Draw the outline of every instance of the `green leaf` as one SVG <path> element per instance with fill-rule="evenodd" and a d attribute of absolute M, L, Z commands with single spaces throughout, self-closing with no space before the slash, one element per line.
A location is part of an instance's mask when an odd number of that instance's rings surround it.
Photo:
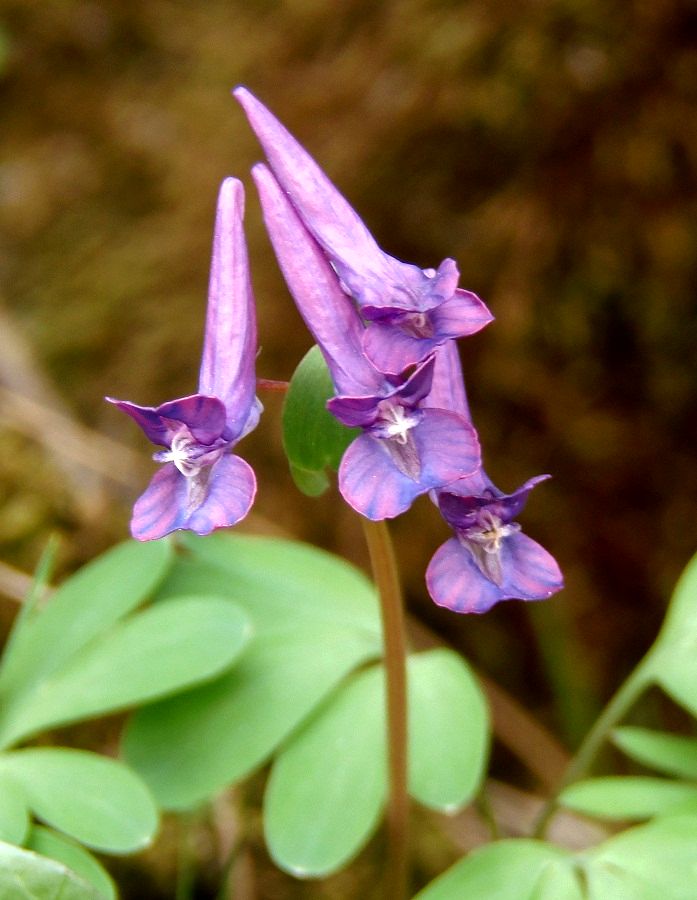
<path fill-rule="evenodd" d="M 584 854 L 589 883 L 593 888 L 590 895 L 593 900 L 685 900 L 695 900 L 695 860 L 697 856 L 697 815 L 670 815 L 622 832 Z M 615 881 L 627 889 L 623 893 L 618 886 L 614 893 L 600 891 L 613 879 L 607 877 L 607 872 L 615 876 Z"/>
<path fill-rule="evenodd" d="M 538 880 L 529 896 L 525 900 L 587 900 L 580 884 L 576 869 L 570 866 L 567 859 L 554 862 L 550 862 L 540 873 Z"/>
<path fill-rule="evenodd" d="M 456 864 L 421 891 L 414 900 L 489 900 L 537 900 L 533 892 L 540 890 L 540 880 L 549 869 L 556 873 L 562 885 L 569 884 L 568 876 L 563 872 L 564 862 L 571 868 L 574 858 L 564 849 L 539 841 L 518 839 L 496 842 L 477 850 Z M 552 892 L 546 896 L 560 900 L 575 900 L 576 894 L 562 893 L 556 895 Z M 543 889 L 551 890 L 548 882 Z"/>
<path fill-rule="evenodd" d="M 601 818 L 618 819 L 635 819 L 648 818 L 668 812 L 679 805 L 697 798 L 697 785 L 683 783 L 665 779 L 640 776 L 608 776 L 589 779 L 573 784 L 561 793 L 559 801 L 562 805 L 577 812 Z"/>
<path fill-rule="evenodd" d="M 323 707 L 287 744 L 274 763 L 264 800 L 264 827 L 269 852 L 277 865 L 299 877 L 322 877 L 339 869 L 358 852 L 376 827 L 382 811 L 386 791 L 383 671 L 381 667 L 374 667 L 357 675 L 341 688 Z"/>
<path fill-rule="evenodd" d="M 3 773 L 0 777 L 0 841 L 17 844 L 23 844 L 29 829 L 29 812 L 25 793 L 21 785 L 9 775 Z"/>
<path fill-rule="evenodd" d="M 488 717 L 486 703 L 478 684 L 464 661 L 453 651 L 441 649 L 409 657 L 409 789 L 412 796 L 429 807 L 446 812 L 454 812 L 466 804 L 476 792 L 483 776 L 488 750 Z"/>
<path fill-rule="evenodd" d="M 117 894 L 115 886 L 110 876 L 99 861 L 78 844 L 51 830 L 40 826 L 35 826 L 32 830 L 27 848 L 41 855 L 62 863 L 87 882 L 93 885 L 96 890 L 107 900 L 117 900 Z"/>
<path fill-rule="evenodd" d="M 697 716 L 697 554 L 687 565 L 675 587 L 663 627 L 653 647 L 646 658 L 647 671 L 675 700 Z"/>
<path fill-rule="evenodd" d="M 0 843 L 0 897 L 10 900 L 107 900 L 107 897 L 86 881 L 58 862 L 8 844 Z"/>
<path fill-rule="evenodd" d="M 337 470 L 345 449 L 359 433 L 361 429 L 350 429 L 341 424 L 326 408 L 326 403 L 335 393 L 329 371 L 319 348 L 314 345 L 301 361 L 292 377 L 283 410 L 283 443 L 293 476 L 300 490 L 312 496 L 319 495 L 329 484 L 324 472 L 326 467 Z M 320 491 L 323 477 L 325 484 Z"/>
<path fill-rule="evenodd" d="M 647 766 L 667 774 L 697 781 L 697 739 L 631 726 L 616 728 L 612 735 L 612 742 L 631 758 Z"/>
<path fill-rule="evenodd" d="M 207 592 L 230 597 L 247 611 L 254 624 L 256 634 L 285 631 L 323 623 L 341 626 L 379 637 L 381 633 L 377 599 L 373 585 L 360 570 L 338 557 L 302 542 L 244 535 L 217 534 L 204 538 L 187 535 L 182 539 L 194 556 L 194 561 L 182 560 L 174 566 L 170 577 L 163 583 L 160 596 Z"/>
<path fill-rule="evenodd" d="M 123 763 L 88 752 L 64 749 L 42 748 L 7 753 L 0 756 L 0 773 L 7 773 L 23 786 L 28 804 L 37 817 L 58 830 L 93 848 L 113 853 L 125 853 L 140 849 L 150 842 L 157 827 L 157 811 L 150 795 L 140 779 Z"/>
<path fill-rule="evenodd" d="M 167 695 L 212 677 L 228 667 L 239 654 L 250 638 L 252 627 L 247 616 L 236 606 L 225 599 L 205 597 L 182 597 L 145 610 L 119 623 L 76 653 L 64 668 L 36 686 L 35 690 L 22 698 L 22 703 L 6 726 L 6 741 L 14 742 L 52 726 L 122 709 Z"/>
<path fill-rule="evenodd" d="M 360 630 L 343 629 L 320 621 L 316 626 L 304 623 L 302 628 L 257 636 L 232 671 L 211 683 L 138 711 L 127 726 L 123 739 L 124 756 L 146 781 L 163 807 L 171 809 L 186 809 L 197 805 L 246 775 L 266 761 L 280 743 L 354 667 L 379 654 L 379 646 L 375 637 Z"/>
<path fill-rule="evenodd" d="M 96 636 L 106 631 L 120 618 L 143 601 L 160 581 L 171 561 L 171 544 L 167 541 L 141 543 L 133 541 L 119 545 L 84 567 L 62 585 L 43 609 L 23 619 L 11 640 L 10 652 L 5 656 L 0 674 L 0 696 L 4 701 L 61 668 L 70 657 Z M 4 724 L 4 714 L 0 722 Z"/>

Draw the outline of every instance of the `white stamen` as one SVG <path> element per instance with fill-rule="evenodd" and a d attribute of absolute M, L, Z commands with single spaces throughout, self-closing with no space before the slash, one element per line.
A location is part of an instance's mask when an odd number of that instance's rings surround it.
<path fill-rule="evenodd" d="M 381 419 L 384 424 L 384 432 L 388 438 L 396 439 L 401 444 L 406 444 L 409 431 L 419 423 L 419 417 L 408 415 L 404 407 L 400 405 L 395 405 L 390 403 L 385 405 L 381 410 Z"/>
<path fill-rule="evenodd" d="M 173 437 L 169 451 L 162 451 L 156 455 L 159 462 L 173 462 L 177 469 L 187 478 L 195 477 L 200 471 L 202 467 L 199 461 L 201 455 L 200 448 L 194 439 L 185 431 L 180 431 Z"/>

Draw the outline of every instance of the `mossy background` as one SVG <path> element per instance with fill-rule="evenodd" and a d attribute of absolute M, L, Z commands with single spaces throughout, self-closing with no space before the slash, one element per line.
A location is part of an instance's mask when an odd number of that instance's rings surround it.
<path fill-rule="evenodd" d="M 0 0 L 0 310 L 3 316 L 0 383 L 52 405 L 61 400 L 72 419 L 124 445 L 120 477 L 110 477 L 109 458 L 78 461 L 59 425 L 46 424 L 42 444 L 3 393 L 0 398 L 0 558 L 29 571 L 51 531 L 62 535 L 61 569 L 64 573 L 126 535 L 130 504 L 147 482 L 149 448 L 133 424 L 102 401 L 105 393 L 153 405 L 196 388 L 215 197 L 221 177 L 236 173 L 248 184 L 248 232 L 263 347 L 257 369 L 263 377 L 287 379 L 311 342 L 287 294 L 264 233 L 248 169 L 261 153 L 228 89 L 243 82 L 283 119 L 356 206 L 386 251 L 427 267 L 450 255 L 460 263 L 461 285 L 482 295 L 496 316 L 496 323 L 461 344 L 468 388 L 490 475 L 505 490 L 547 471 L 555 478 L 535 492 L 523 519 L 525 530 L 557 555 L 567 576 L 567 589 L 547 605 L 503 604 L 484 618 L 457 617 L 434 608 L 423 588 L 423 568 L 448 531 L 425 498 L 393 526 L 411 608 L 573 744 L 598 706 L 651 643 L 673 583 L 697 544 L 696 189 L 697 10 L 689 0 L 522 0 L 514 4 L 420 0 L 126 2 L 103 0 Z M 271 394 L 261 426 L 239 449 L 259 473 L 260 492 L 249 530 L 281 529 L 366 563 L 360 529 L 334 493 L 315 502 L 297 494 L 287 473 L 279 435 L 280 400 Z"/>

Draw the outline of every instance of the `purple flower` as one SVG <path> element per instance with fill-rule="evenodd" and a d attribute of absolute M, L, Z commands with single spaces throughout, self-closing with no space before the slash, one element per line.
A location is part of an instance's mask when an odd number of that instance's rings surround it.
<path fill-rule="evenodd" d="M 362 348 L 379 371 L 395 375 L 424 359 L 445 341 L 475 333 L 492 320 L 491 312 L 474 293 L 457 288 L 459 274 L 454 259 L 445 259 L 437 269 L 424 269 L 398 260 L 382 251 L 360 218 L 312 158 L 265 106 L 243 87 L 238 87 L 234 92 L 263 148 L 274 176 L 290 199 L 303 223 L 328 257 L 346 293 L 353 297 L 367 326 L 362 333 Z"/>
<path fill-rule="evenodd" d="M 203 535 L 217 528 L 235 525 L 249 512 L 256 492 L 256 478 L 250 466 L 229 450 L 258 423 L 261 407 L 255 396 L 256 321 L 243 228 L 244 198 L 242 183 L 229 177 L 222 183 L 218 200 L 210 278 L 207 317 L 198 393 L 153 408 L 107 398 L 136 421 L 153 444 L 166 448 L 154 454 L 154 460 L 164 464 L 134 507 L 130 531 L 139 540 L 155 540 L 177 529 L 187 529 Z"/>
<path fill-rule="evenodd" d="M 502 599 L 534 600 L 547 598 L 563 587 L 563 577 L 555 560 L 543 547 L 525 535 L 516 520 L 523 509 L 532 488 L 551 476 L 543 475 L 532 478 L 512 494 L 505 494 L 495 487 L 484 471 L 480 470 L 435 492 L 435 498 L 443 516 L 456 534 L 436 551 L 427 569 L 426 582 L 431 597 L 437 604 L 458 612 L 484 613 Z M 428 402 L 447 404 L 469 418 L 469 414 L 456 344 L 452 343 L 439 348 Z"/>
<path fill-rule="evenodd" d="M 339 488 L 345 500 L 359 513 L 374 520 L 394 517 L 407 509 L 417 496 L 475 471 L 479 464 L 479 445 L 472 425 L 462 416 L 448 410 L 432 408 L 426 400 L 430 392 L 435 358 L 425 359 L 405 381 L 381 374 L 363 354 L 364 325 L 352 302 L 342 290 L 337 275 L 316 241 L 305 227 L 283 189 L 266 165 L 259 164 L 253 168 L 266 225 L 283 273 L 300 312 L 326 359 L 337 395 L 327 403 L 331 412 L 346 425 L 362 427 L 363 432 L 346 450 L 339 469 Z"/>

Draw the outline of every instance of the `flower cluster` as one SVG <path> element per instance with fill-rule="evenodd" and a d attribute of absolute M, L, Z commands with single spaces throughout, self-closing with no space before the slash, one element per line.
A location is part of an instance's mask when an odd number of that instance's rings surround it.
<path fill-rule="evenodd" d="M 459 272 L 453 259 L 445 259 L 437 268 L 422 269 L 394 258 L 380 248 L 356 212 L 300 144 L 253 94 L 241 87 L 234 91 L 268 159 L 252 169 L 267 229 L 291 295 L 325 358 L 336 391 L 327 408 L 344 424 L 362 431 L 344 453 L 339 470 L 339 490 L 346 501 L 360 514 L 372 520 L 392 518 L 407 510 L 418 495 L 429 493 L 455 534 L 436 552 L 427 570 L 427 585 L 434 602 L 460 612 L 482 612 L 506 598 L 536 599 L 550 596 L 563 585 L 556 561 L 540 545 L 523 535 L 516 520 L 533 486 L 548 476 L 536 477 L 508 496 L 497 489 L 483 471 L 478 439 L 467 405 L 456 340 L 481 330 L 493 317 L 478 296 L 458 287 Z M 243 187 L 234 179 L 226 179 L 221 190 L 215 236 L 205 343 L 198 394 L 152 408 L 112 400 L 141 426 L 152 442 L 165 448 L 153 457 L 164 465 L 135 506 L 131 532 L 140 539 L 153 539 L 183 527 L 201 534 L 239 521 L 251 506 L 256 485 L 250 468 L 230 450 L 258 421 L 260 407 L 254 396 L 255 321 L 242 226 Z"/>

